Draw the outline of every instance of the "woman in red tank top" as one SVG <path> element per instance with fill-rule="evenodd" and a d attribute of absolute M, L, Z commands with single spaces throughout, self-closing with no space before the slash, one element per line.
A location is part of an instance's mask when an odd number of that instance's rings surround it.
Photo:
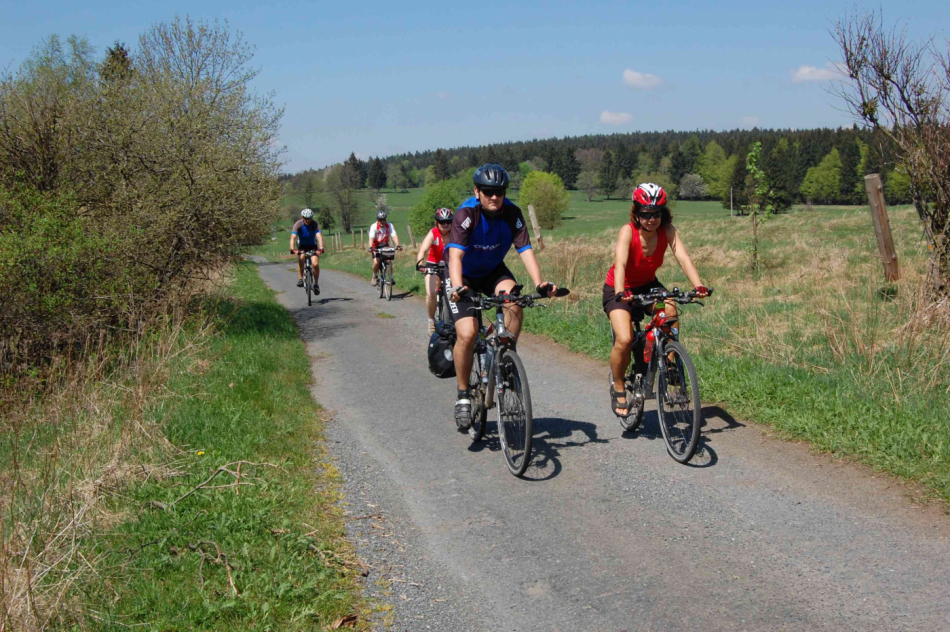
<path fill-rule="evenodd" d="M 653 307 L 643 308 L 632 303 L 633 295 L 645 293 L 654 288 L 665 288 L 656 277 L 656 271 L 662 266 L 667 247 L 672 251 L 684 273 L 701 295 L 708 295 L 675 227 L 671 223 L 672 217 L 667 205 L 667 195 L 659 185 L 644 182 L 633 191 L 629 223 L 620 229 L 615 250 L 614 264 L 608 272 L 603 290 L 603 308 L 610 320 L 615 339 L 610 358 L 614 379 L 610 392 L 613 410 L 616 415 L 626 417 L 629 411 L 625 400 L 624 377 L 630 361 L 634 338 L 634 318 L 639 323 L 647 313 L 653 313 Z M 670 317 L 676 317 L 675 303 L 665 303 L 665 310 Z"/>
<path fill-rule="evenodd" d="M 435 213 L 436 224 L 421 242 L 417 257 L 417 269 L 424 270 L 422 264 L 423 260 L 429 263 L 437 263 L 442 261 L 445 242 L 451 227 L 453 211 L 447 208 L 440 208 Z M 435 274 L 427 273 L 425 286 L 427 295 L 428 331 L 430 335 L 435 329 L 434 317 L 437 303 L 438 294 L 441 288 L 441 278 Z"/>

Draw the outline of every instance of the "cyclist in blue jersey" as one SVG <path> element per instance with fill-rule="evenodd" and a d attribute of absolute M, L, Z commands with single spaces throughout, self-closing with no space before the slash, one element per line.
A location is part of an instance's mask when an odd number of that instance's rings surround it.
<path fill-rule="evenodd" d="M 476 170 L 473 178 L 475 195 L 462 203 L 454 215 L 443 257 L 446 262 L 452 287 L 446 290 L 450 297 L 449 307 L 455 326 L 457 337 L 453 352 L 457 378 L 458 394 L 455 410 L 455 419 L 460 431 L 467 431 L 471 424 L 471 402 L 468 381 L 472 365 L 474 347 L 478 333 L 473 299 L 476 292 L 492 295 L 510 292 L 517 282 L 503 261 L 511 247 L 515 246 L 539 294 L 546 295 L 558 289 L 553 283 L 544 281 L 530 242 L 525 220 L 520 209 L 505 197 L 509 180 L 507 172 L 498 164 L 487 164 Z M 518 306 L 505 307 L 505 325 L 517 340 L 522 321 L 522 308 Z"/>
<path fill-rule="evenodd" d="M 319 276 L 319 254 L 325 251 L 322 233 L 311 209 L 306 208 L 301 211 L 301 219 L 294 224 L 290 238 L 290 253 L 298 255 L 298 287 L 303 287 L 303 274 L 305 253 L 310 251 L 314 280 L 314 294 L 320 295 L 318 282 Z"/>

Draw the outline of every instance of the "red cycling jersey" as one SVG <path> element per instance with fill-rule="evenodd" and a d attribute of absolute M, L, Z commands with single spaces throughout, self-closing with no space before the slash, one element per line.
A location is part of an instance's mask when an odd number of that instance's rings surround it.
<path fill-rule="evenodd" d="M 633 233 L 624 274 L 624 289 L 630 289 L 642 286 L 656 280 L 656 271 L 663 263 L 664 255 L 668 245 L 667 228 L 662 226 L 658 232 L 657 243 L 653 254 L 647 257 L 644 252 L 638 229 L 631 221 L 630 225 Z M 614 266 L 610 266 L 605 283 L 611 287 L 615 287 Z"/>
<path fill-rule="evenodd" d="M 443 259 L 444 247 L 444 239 L 438 227 L 433 227 L 431 233 L 433 238 L 427 258 L 427 262 L 434 263 L 438 263 Z"/>

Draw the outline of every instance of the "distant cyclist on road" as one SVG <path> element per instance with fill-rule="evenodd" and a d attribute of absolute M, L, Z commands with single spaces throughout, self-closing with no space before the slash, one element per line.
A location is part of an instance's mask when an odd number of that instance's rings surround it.
<path fill-rule="evenodd" d="M 401 249 L 395 228 L 392 223 L 387 221 L 388 213 L 384 210 L 379 210 L 376 215 L 377 221 L 370 227 L 368 236 L 371 252 L 375 249 L 390 246 L 391 240 L 397 249 Z M 378 274 L 380 266 L 379 260 L 375 253 L 372 253 L 373 261 L 372 267 L 373 273 L 372 285 L 376 286 L 378 282 Z"/>
<path fill-rule="evenodd" d="M 615 340 L 610 356 L 610 361 L 614 382 L 610 389 L 612 409 L 617 416 L 625 417 L 629 412 L 625 394 L 624 377 L 631 358 L 633 343 L 633 321 L 641 322 L 648 311 L 652 315 L 655 305 L 646 308 L 632 304 L 634 295 L 647 293 L 656 288 L 667 289 L 656 277 L 656 270 L 662 265 L 667 247 L 673 252 L 681 268 L 700 296 L 708 296 L 709 291 L 702 283 L 699 275 L 676 229 L 672 224 L 672 216 L 667 206 L 667 196 L 662 187 L 652 183 L 642 183 L 633 191 L 629 222 L 620 229 L 615 249 L 615 263 L 608 271 L 603 289 L 603 308 L 610 321 Z M 663 305 L 667 315 L 675 318 L 677 311 L 674 302 L 668 302 Z M 678 334 L 678 327 L 673 327 L 674 336 Z"/>
<path fill-rule="evenodd" d="M 458 394 L 455 409 L 455 420 L 460 431 L 467 431 L 471 424 L 471 395 L 468 389 L 468 381 L 473 361 L 474 345 L 478 336 L 474 296 L 476 292 L 492 295 L 510 292 L 517 282 L 503 260 L 513 244 L 539 294 L 546 295 L 557 290 L 553 283 L 544 281 L 532 248 L 522 210 L 504 197 L 510 180 L 507 172 L 498 164 L 486 164 L 474 172 L 474 196 L 463 202 L 454 215 L 449 238 L 444 253 L 452 285 L 449 305 L 457 335 L 453 353 L 457 377 Z M 517 339 L 522 323 L 522 307 L 513 306 L 505 309 L 506 326 Z"/>
<path fill-rule="evenodd" d="M 311 264 L 313 269 L 314 283 L 314 294 L 320 295 L 318 281 L 320 272 L 319 265 L 319 254 L 325 252 L 322 233 L 311 209 L 306 208 L 301 211 L 301 219 L 294 224 L 290 238 L 290 254 L 298 254 L 298 278 L 297 287 L 303 287 L 303 276 L 305 252 L 311 252 Z"/>
<path fill-rule="evenodd" d="M 424 269 L 423 261 L 436 264 L 443 260 L 445 241 L 449 234 L 452 222 L 453 211 L 448 208 L 440 208 L 435 213 L 436 226 L 432 228 L 423 240 L 417 254 L 417 268 Z M 441 280 L 437 274 L 426 273 L 426 301 L 428 317 L 428 334 L 435 332 L 435 323 L 434 319 L 437 303 L 441 289 Z"/>

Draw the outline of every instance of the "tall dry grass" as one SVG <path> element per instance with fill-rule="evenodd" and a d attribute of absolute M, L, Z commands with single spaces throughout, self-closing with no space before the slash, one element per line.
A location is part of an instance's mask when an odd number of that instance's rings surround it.
<path fill-rule="evenodd" d="M 205 366 L 198 356 L 212 332 L 210 318 L 196 327 L 194 318 L 179 312 L 143 328 L 130 346 L 111 346 L 102 339 L 89 342 L 81 365 L 60 362 L 55 374 L 47 379 L 45 390 L 27 396 L 7 391 L 0 421 L 0 575 L 0 630 L 40 630 L 63 626 L 84 626 L 85 619 L 97 617 L 77 601 L 77 584 L 101 581 L 111 570 L 102 566 L 102 556 L 90 542 L 90 537 L 125 519 L 108 501 L 135 483 L 176 476 L 181 451 L 167 441 L 158 427 L 154 406 L 178 396 L 165 386 L 171 362 L 187 364 L 189 373 L 199 374 Z"/>

